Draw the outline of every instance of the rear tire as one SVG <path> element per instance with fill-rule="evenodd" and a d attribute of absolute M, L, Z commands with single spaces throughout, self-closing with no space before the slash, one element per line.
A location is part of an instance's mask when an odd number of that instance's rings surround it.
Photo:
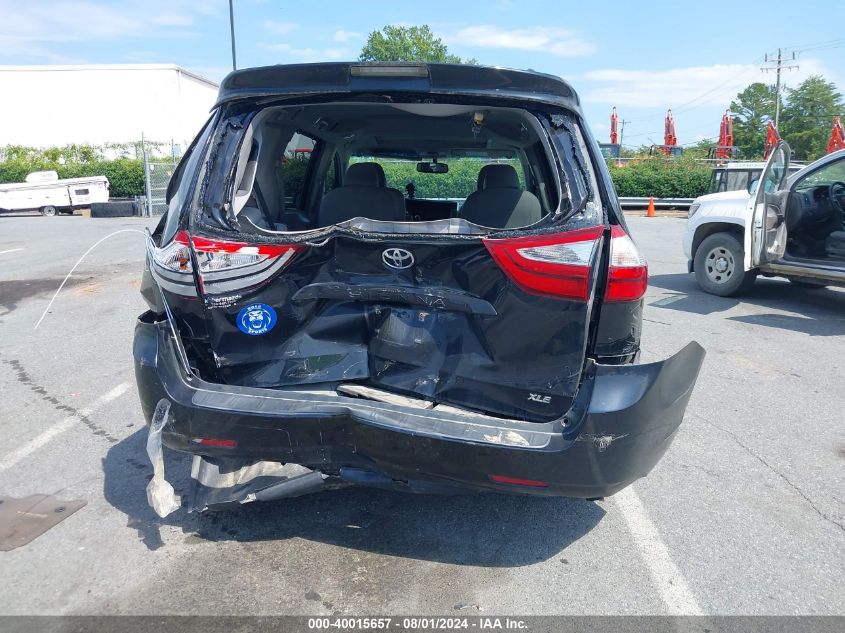
<path fill-rule="evenodd" d="M 43 216 L 48 217 L 55 217 L 58 212 L 56 207 L 51 205 L 47 205 L 42 207 L 41 207 L 40 211 Z"/>
<path fill-rule="evenodd" d="M 743 244 L 731 233 L 720 232 L 711 235 L 704 239 L 696 251 L 694 267 L 696 281 L 705 292 L 723 297 L 734 296 L 748 292 L 756 279 L 757 270 L 744 271 L 744 257 Z"/>

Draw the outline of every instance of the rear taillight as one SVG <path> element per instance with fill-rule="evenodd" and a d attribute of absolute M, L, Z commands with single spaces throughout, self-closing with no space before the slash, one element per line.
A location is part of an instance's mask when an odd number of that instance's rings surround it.
<path fill-rule="evenodd" d="M 176 234 L 173 240 L 167 246 L 153 250 L 153 257 L 158 264 L 167 269 L 174 272 L 191 273 L 193 269 L 190 254 L 189 243 L 187 234 L 183 231 Z"/>
<path fill-rule="evenodd" d="M 610 256 L 608 272 L 608 282 L 604 299 L 605 303 L 634 301 L 641 299 L 647 290 L 648 269 L 646 261 L 633 241 L 620 225 L 613 225 L 611 229 Z"/>
<path fill-rule="evenodd" d="M 217 239 L 199 236 L 192 236 L 191 240 L 196 254 L 200 274 L 231 270 L 237 268 L 252 266 L 273 260 L 282 266 L 304 247 L 300 245 L 258 245 L 241 242 L 225 241 Z"/>
<path fill-rule="evenodd" d="M 531 236 L 509 239 L 484 239 L 483 243 L 495 261 L 514 283 L 524 291 L 532 294 L 584 301 L 590 298 L 590 276 L 595 253 L 602 235 L 603 227 L 597 226 L 569 232 L 538 236 Z"/>
<path fill-rule="evenodd" d="M 211 293 L 227 293 L 239 291 L 265 282 L 283 269 L 305 246 L 290 244 L 252 244 L 200 236 L 191 236 L 185 231 L 179 231 L 167 246 L 152 251 L 157 264 L 171 273 L 192 274 L 194 268 L 191 252 L 192 246 L 198 269 L 198 276 L 201 290 Z M 180 283 L 181 275 L 167 275 L 167 281 Z"/>

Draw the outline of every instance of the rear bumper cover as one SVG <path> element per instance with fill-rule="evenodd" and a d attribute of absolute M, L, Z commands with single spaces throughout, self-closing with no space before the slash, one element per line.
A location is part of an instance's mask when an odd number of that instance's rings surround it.
<path fill-rule="evenodd" d="M 651 364 L 619 366 L 588 364 L 576 401 L 564 418 L 546 423 L 521 422 L 452 410 L 428 410 L 330 394 L 301 391 L 259 389 L 210 383 L 186 374 L 179 362 L 172 337 L 165 323 L 155 322 L 147 312 L 137 323 L 133 348 L 136 377 L 144 413 L 149 424 L 158 403 L 165 398 L 172 406 L 161 436 L 165 447 L 202 455 L 297 463 L 341 481 L 344 473 L 356 473 L 349 481 L 374 485 L 394 484 L 412 491 L 446 489 L 498 491 L 591 498 L 611 495 L 649 472 L 667 450 L 680 424 L 705 353 L 694 341 L 667 360 Z M 236 440 L 236 448 L 200 446 L 194 441 L 197 437 Z M 490 475 L 536 483 L 532 485 L 496 483 Z"/>

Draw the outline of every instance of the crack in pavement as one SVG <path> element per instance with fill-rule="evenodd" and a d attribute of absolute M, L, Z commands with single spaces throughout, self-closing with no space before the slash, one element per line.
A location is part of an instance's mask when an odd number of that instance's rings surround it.
<path fill-rule="evenodd" d="M 49 393 L 47 389 L 37 383 L 28 373 L 21 363 L 15 359 L 3 359 L 3 363 L 11 367 L 15 374 L 17 381 L 39 396 L 42 400 L 52 405 L 55 409 L 59 411 L 75 417 L 96 436 L 101 437 L 107 440 L 111 443 L 118 443 L 120 440 L 98 425 L 87 416 L 83 414 L 77 409 L 69 405 L 63 403 L 57 398 Z"/>
<path fill-rule="evenodd" d="M 845 524 L 841 523 L 818 508 L 814 501 L 786 476 L 770 464 L 762 457 L 741 441 L 737 435 L 731 431 L 698 414 L 690 413 L 690 415 L 704 422 L 721 431 L 733 439 L 733 441 L 753 457 L 783 480 L 790 487 L 823 519 L 845 532 Z"/>

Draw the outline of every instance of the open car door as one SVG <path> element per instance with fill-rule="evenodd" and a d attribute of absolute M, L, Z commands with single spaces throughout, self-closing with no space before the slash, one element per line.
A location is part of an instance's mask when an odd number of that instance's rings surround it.
<path fill-rule="evenodd" d="M 780 141 L 770 156 L 760 177 L 756 191 L 749 200 L 746 218 L 750 219 L 745 226 L 745 266 L 746 270 L 758 267 L 768 262 L 777 261 L 783 257 L 787 240 L 785 214 L 788 192 L 783 189 L 788 175 L 789 159 L 792 150 L 786 142 Z"/>

